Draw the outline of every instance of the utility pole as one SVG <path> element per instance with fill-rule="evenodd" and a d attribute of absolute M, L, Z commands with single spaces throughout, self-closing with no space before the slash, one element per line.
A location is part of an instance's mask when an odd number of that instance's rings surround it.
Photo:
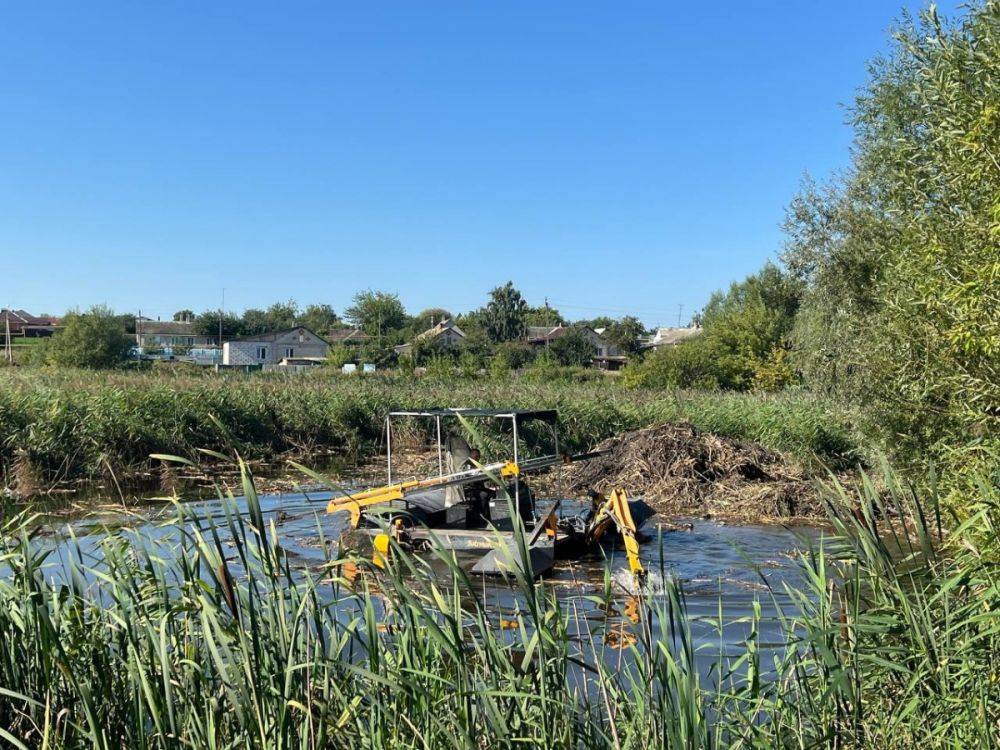
<path fill-rule="evenodd" d="M 218 341 L 219 352 L 218 355 L 218 360 L 220 364 L 222 363 L 223 347 L 223 322 L 225 302 L 225 288 L 222 288 L 222 298 L 219 312 Z"/>
<path fill-rule="evenodd" d="M 9 317 L 9 310 L 5 310 L 5 343 L 6 357 L 9 364 L 13 363 L 11 340 Z"/>
<path fill-rule="evenodd" d="M 678 313 L 677 326 L 679 329 L 682 325 L 682 316 L 684 304 L 678 304 Z"/>

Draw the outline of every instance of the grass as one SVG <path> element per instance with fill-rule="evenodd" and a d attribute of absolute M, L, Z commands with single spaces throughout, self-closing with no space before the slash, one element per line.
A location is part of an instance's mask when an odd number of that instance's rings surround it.
<path fill-rule="evenodd" d="M 271 457 L 287 451 L 336 450 L 361 457 L 377 449 L 385 412 L 392 408 L 441 406 L 552 407 L 560 409 L 567 446 L 577 449 L 589 447 L 605 437 L 662 421 L 689 421 L 701 429 L 753 441 L 800 458 L 836 465 L 856 462 L 863 444 L 851 421 L 831 403 L 798 391 L 769 395 L 627 390 L 614 383 L 540 383 L 523 380 L 418 380 L 403 376 L 349 377 L 325 374 L 300 377 L 151 373 L 117 373 L 30 369 L 0 372 L 0 463 L 9 477 L 15 466 L 28 467 L 42 483 L 58 479 L 101 476 L 109 471 L 122 475 L 148 466 L 150 453 L 167 453 L 193 457 L 197 448 L 239 452 L 246 457 Z"/>
<path fill-rule="evenodd" d="M 918 499 L 889 474 L 887 501 L 868 484 L 853 496 L 831 489 L 832 540 L 799 559 L 806 582 L 782 614 L 786 643 L 770 653 L 753 616 L 746 620 L 746 639 L 735 651 L 696 650 L 680 583 L 637 599 L 637 623 L 623 652 L 612 649 L 606 624 L 583 623 L 544 586 L 522 579 L 515 582 L 519 605 L 513 629 L 500 629 L 473 583 L 454 565 L 445 579 L 430 575 L 420 561 L 395 548 L 388 571 L 368 570 L 363 561 L 332 558 L 321 570 L 297 570 L 273 528 L 266 525 L 247 475 L 248 518 L 230 513 L 221 528 L 188 516 L 181 525 L 179 550 L 148 542 L 137 550 L 110 536 L 98 561 L 74 546 L 59 560 L 32 533 L 24 516 L 6 522 L 0 542 L 0 738 L 17 748 L 314 748 L 556 748 L 995 747 L 1000 739 L 1000 695 L 995 656 L 1000 648 L 1000 602 L 995 551 L 979 546 L 969 524 L 956 528 L 943 555 L 933 495 Z M 973 499 L 977 526 L 997 529 L 999 496 L 985 483 Z M 913 521 L 907 533 L 897 520 L 874 535 L 870 519 L 900 514 Z M 346 575 L 348 562 L 366 569 L 363 586 Z M 698 657 L 714 661 L 708 681 L 695 663 Z"/>

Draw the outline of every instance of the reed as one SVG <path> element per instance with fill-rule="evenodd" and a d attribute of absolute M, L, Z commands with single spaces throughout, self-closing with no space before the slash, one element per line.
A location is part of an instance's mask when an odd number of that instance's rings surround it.
<path fill-rule="evenodd" d="M 541 584 L 516 579 L 517 611 L 503 627 L 475 584 L 446 556 L 447 576 L 433 575 L 422 561 L 395 548 L 387 571 L 334 555 L 319 570 L 298 568 L 260 509 L 250 475 L 243 467 L 248 514 L 236 514 L 232 498 L 224 498 L 221 523 L 194 517 L 179 505 L 172 539 L 133 543 L 110 533 L 97 557 L 79 546 L 56 558 L 25 515 L 5 521 L 0 537 L 0 739 L 17 748 L 313 748 L 452 748 L 995 747 L 1000 736 L 996 654 L 1000 648 L 996 559 L 971 530 L 998 522 L 996 489 L 982 483 L 973 522 L 944 535 L 938 527 L 934 495 L 918 498 L 889 472 L 887 500 L 870 483 L 852 495 L 842 488 L 829 488 L 832 537 L 800 557 L 804 583 L 780 615 L 787 640 L 773 649 L 761 639 L 757 615 L 745 619 L 746 637 L 736 650 L 696 648 L 679 582 L 635 599 L 636 624 L 616 637 L 608 623 L 590 623 Z M 606 603 L 620 597 L 608 578 L 604 590 L 586 594 Z M 712 659 L 708 679 L 696 660 Z"/>
<path fill-rule="evenodd" d="M 609 436 L 662 421 L 689 421 L 699 428 L 734 437 L 758 441 L 764 446 L 828 465 L 852 464 L 861 457 L 863 442 L 853 421 L 828 402 L 800 392 L 766 395 L 624 390 L 613 383 L 540 383 L 523 380 L 492 381 L 460 380 L 445 382 L 398 376 L 352 377 L 323 374 L 304 377 L 92 372 L 23 369 L 0 374 L 0 466 L 11 485 L 15 458 L 42 482 L 114 474 L 119 476 L 150 469 L 149 454 L 164 453 L 193 457 L 199 447 L 228 452 L 236 449 L 246 458 L 269 458 L 286 452 L 305 454 L 321 448 L 363 458 L 378 447 L 383 416 L 390 408 L 447 406 L 558 407 L 563 418 L 566 444 L 582 450 Z"/>

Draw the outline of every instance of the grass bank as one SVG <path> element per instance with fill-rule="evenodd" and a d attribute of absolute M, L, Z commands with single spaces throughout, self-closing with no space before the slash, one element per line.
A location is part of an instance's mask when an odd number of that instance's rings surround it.
<path fill-rule="evenodd" d="M 850 421 L 830 403 L 803 393 L 789 392 L 773 396 L 689 391 L 626 390 L 611 382 L 583 383 L 534 383 L 523 381 L 456 380 L 445 382 L 399 376 L 354 377 L 324 374 L 303 376 L 125 373 L 22 369 L 0 373 L 0 458 L 7 480 L 18 470 L 33 472 L 42 482 L 99 476 L 111 471 L 120 476 L 145 467 L 152 452 L 194 457 L 197 448 L 239 452 L 245 457 L 264 458 L 290 451 L 335 450 L 362 456 L 378 447 L 384 413 L 392 408 L 445 406 L 550 407 L 560 409 L 566 443 L 574 449 L 584 449 L 611 435 L 663 421 L 689 421 L 702 430 L 757 442 L 769 448 L 832 464 L 853 463 L 861 453 L 861 443 Z"/>
<path fill-rule="evenodd" d="M 691 636 L 682 587 L 675 581 L 630 601 L 635 624 L 577 621 L 573 609 L 527 579 L 516 581 L 518 610 L 503 628 L 475 585 L 455 566 L 445 582 L 396 548 L 388 571 L 378 572 L 362 561 L 331 560 L 319 570 L 296 570 L 273 529 L 268 531 L 251 487 L 248 519 L 234 514 L 217 529 L 208 520 L 185 517 L 182 548 L 166 553 L 151 542 L 137 551 L 112 535 L 103 546 L 103 559 L 71 550 L 59 559 L 28 533 L 21 517 L 0 529 L 0 735 L 3 741 L 16 748 L 307 748 L 623 748 L 650 747 L 698 749 L 795 747 L 894 748 L 996 747 L 1000 736 L 1000 690 L 994 658 L 1000 647 L 1000 585 L 993 551 L 982 549 L 965 526 L 954 531 L 954 557 L 938 556 L 938 529 L 919 520 L 932 517 L 936 498 L 923 498 L 923 509 L 889 476 L 889 502 L 916 526 L 908 535 L 897 525 L 872 534 L 870 518 L 887 514 L 881 495 L 865 490 L 857 499 L 840 492 L 834 507 L 861 507 L 865 519 L 833 510 L 834 539 L 799 558 L 805 581 L 781 615 L 785 643 L 764 643 L 754 615 L 745 620 L 745 640 L 734 648 L 697 644 Z M 997 529 L 999 498 L 984 485 L 984 496 L 970 499 L 976 526 Z M 595 593 L 609 609 L 625 607 L 611 587 Z M 348 575 L 348 563 L 364 570 L 364 586 Z"/>

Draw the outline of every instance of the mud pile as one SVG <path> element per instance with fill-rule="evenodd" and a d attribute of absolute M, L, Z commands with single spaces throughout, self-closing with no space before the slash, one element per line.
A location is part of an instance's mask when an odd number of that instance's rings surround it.
<path fill-rule="evenodd" d="M 801 468 L 785 457 L 754 444 L 703 432 L 686 423 L 666 423 L 610 438 L 598 446 L 605 454 L 592 460 L 572 465 L 565 480 L 571 493 L 582 494 L 593 488 L 602 493 L 621 486 L 631 495 L 642 495 L 651 506 L 661 513 L 710 515 L 750 521 L 794 517 L 814 517 L 822 514 L 822 506 L 812 481 Z"/>

